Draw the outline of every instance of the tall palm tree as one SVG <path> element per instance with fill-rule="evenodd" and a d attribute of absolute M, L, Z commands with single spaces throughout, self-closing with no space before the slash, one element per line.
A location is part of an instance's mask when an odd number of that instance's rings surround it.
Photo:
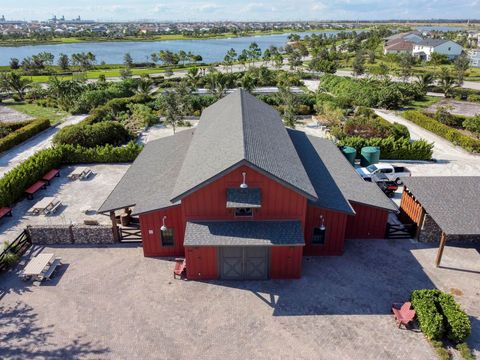
<path fill-rule="evenodd" d="M 4 88 L 6 90 L 16 94 L 18 96 L 19 100 L 23 101 L 26 91 L 32 82 L 30 79 L 23 77 L 17 73 L 13 72 L 8 73 L 0 73 L 0 88 Z"/>
<path fill-rule="evenodd" d="M 456 86 L 456 82 L 454 77 L 453 77 L 448 69 L 448 68 L 443 67 L 441 71 L 439 77 L 439 86 L 445 96 L 446 97 L 450 97 L 451 94 L 453 90 Z"/>

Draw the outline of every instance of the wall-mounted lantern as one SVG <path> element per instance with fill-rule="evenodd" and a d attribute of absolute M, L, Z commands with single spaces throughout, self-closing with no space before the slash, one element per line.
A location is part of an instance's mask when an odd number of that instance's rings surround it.
<path fill-rule="evenodd" d="M 244 189 L 248 188 L 248 186 L 246 182 L 246 172 L 242 172 L 243 180 L 244 181 L 240 184 L 240 188 L 242 189 Z"/>
<path fill-rule="evenodd" d="M 166 227 L 165 221 L 167 217 L 168 216 L 163 216 L 162 221 L 162 225 L 160 229 L 163 232 L 167 230 L 167 225 Z"/>

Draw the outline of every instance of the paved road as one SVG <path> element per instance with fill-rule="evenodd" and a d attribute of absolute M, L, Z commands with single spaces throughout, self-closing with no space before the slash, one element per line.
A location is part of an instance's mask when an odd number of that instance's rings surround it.
<path fill-rule="evenodd" d="M 391 122 L 396 122 L 405 125 L 409 129 L 412 139 L 425 139 L 434 143 L 433 157 L 438 161 L 436 163 L 422 164 L 413 164 L 408 166 L 414 175 L 435 176 L 480 176 L 480 155 L 472 154 L 444 139 L 410 122 L 392 111 L 383 110 L 374 110 L 378 115 Z"/>
<path fill-rule="evenodd" d="M 66 126 L 78 123 L 88 115 L 77 115 L 68 117 L 60 124 L 43 131 L 37 135 L 19 145 L 0 155 L 0 176 L 3 176 L 7 172 L 20 163 L 24 161 L 39 150 L 49 147 L 53 137 L 60 129 Z"/>

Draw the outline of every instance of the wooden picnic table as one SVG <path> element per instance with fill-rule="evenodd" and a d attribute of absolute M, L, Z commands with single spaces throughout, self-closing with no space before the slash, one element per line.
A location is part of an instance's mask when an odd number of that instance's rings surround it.
<path fill-rule="evenodd" d="M 55 255 L 52 253 L 42 253 L 32 258 L 29 262 L 24 269 L 22 275 L 25 277 L 36 276 L 40 276 L 44 272 L 45 268 L 55 260 Z"/>
<path fill-rule="evenodd" d="M 71 180 L 75 180 L 81 178 L 87 177 L 91 174 L 91 170 L 87 167 L 77 167 L 69 176 L 69 177 Z"/>
<path fill-rule="evenodd" d="M 57 207 L 60 202 L 57 198 L 53 197 L 44 197 L 44 198 L 35 204 L 29 211 L 29 212 L 34 214 L 47 213 L 52 211 Z"/>

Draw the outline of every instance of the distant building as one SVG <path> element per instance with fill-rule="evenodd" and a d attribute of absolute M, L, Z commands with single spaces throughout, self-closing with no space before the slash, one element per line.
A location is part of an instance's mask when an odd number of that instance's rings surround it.
<path fill-rule="evenodd" d="M 423 60 L 429 61 L 431 58 L 431 54 L 435 52 L 439 54 L 446 55 L 449 60 L 455 59 L 457 57 L 462 53 L 463 47 L 453 41 L 444 39 L 425 39 L 420 42 L 416 43 L 413 47 L 412 55 L 416 56 Z"/>
<path fill-rule="evenodd" d="M 472 49 L 468 51 L 468 55 L 470 60 L 470 66 L 480 68 L 480 48 L 476 48 L 478 49 Z"/>
<path fill-rule="evenodd" d="M 398 33 L 390 36 L 384 39 L 385 41 L 385 46 L 390 45 L 400 40 L 408 41 L 413 43 L 417 43 L 423 41 L 422 33 L 418 31 L 412 31 L 408 32 Z"/>

